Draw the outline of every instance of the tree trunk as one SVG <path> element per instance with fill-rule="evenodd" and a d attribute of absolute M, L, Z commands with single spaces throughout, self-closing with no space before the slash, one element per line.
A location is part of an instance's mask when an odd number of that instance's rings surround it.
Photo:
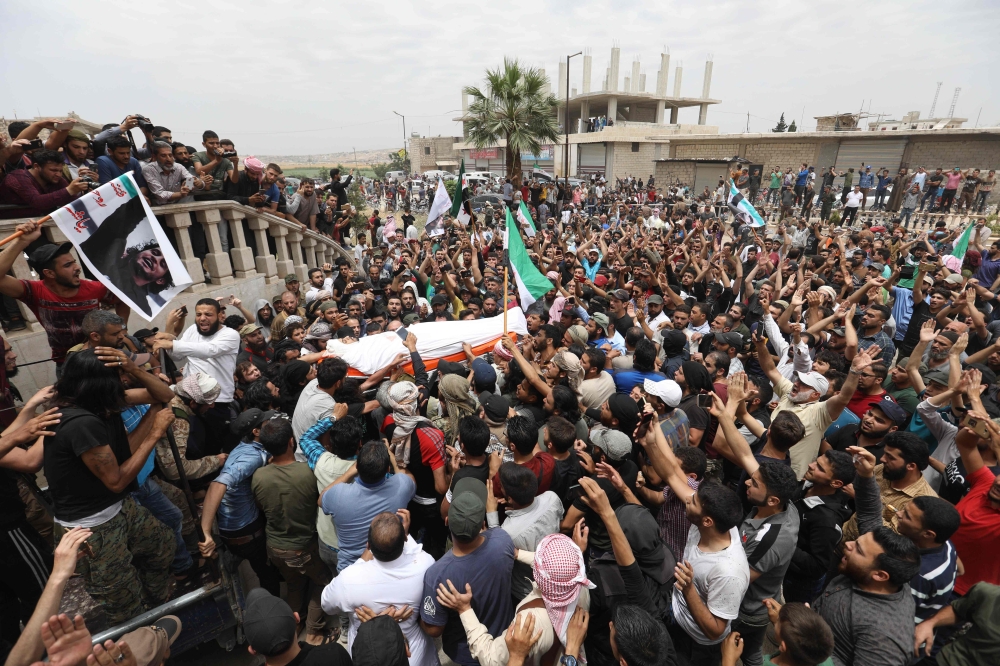
<path fill-rule="evenodd" d="M 505 148 L 505 161 L 507 169 L 507 175 L 515 189 L 519 189 L 521 185 L 521 170 L 520 153 L 515 154 L 508 144 Z"/>

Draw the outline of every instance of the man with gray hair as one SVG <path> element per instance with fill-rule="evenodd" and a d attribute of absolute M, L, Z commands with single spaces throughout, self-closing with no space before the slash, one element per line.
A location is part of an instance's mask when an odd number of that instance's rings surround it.
<path fill-rule="evenodd" d="M 142 170 L 150 195 L 152 205 L 162 205 L 170 203 L 186 203 L 193 202 L 194 198 L 190 193 L 194 190 L 203 190 L 205 186 L 202 180 L 189 172 L 185 167 L 175 162 L 172 146 L 168 143 L 156 141 L 152 146 L 152 160 L 145 165 Z"/>
<path fill-rule="evenodd" d="M 112 311 L 98 309 L 88 312 L 81 323 L 81 330 L 86 337 L 85 341 L 67 350 L 68 355 L 88 349 L 94 349 L 98 347 L 110 347 L 122 350 L 127 355 L 139 366 L 144 365 L 152 360 L 152 355 L 147 353 L 135 353 L 125 347 L 126 332 L 124 319 Z"/>

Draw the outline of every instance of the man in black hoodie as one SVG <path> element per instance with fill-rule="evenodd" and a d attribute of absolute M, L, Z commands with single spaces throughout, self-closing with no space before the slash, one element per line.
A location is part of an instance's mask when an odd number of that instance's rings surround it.
<path fill-rule="evenodd" d="M 359 627 L 352 649 L 352 657 L 354 666 L 408 666 L 410 651 L 403 634 L 396 620 L 384 613 L 364 622 Z"/>
<path fill-rule="evenodd" d="M 800 525 L 796 549 L 782 585 L 786 602 L 812 603 L 819 594 L 832 569 L 838 546 L 842 538 L 841 525 L 849 519 L 853 512 L 848 505 L 850 499 L 842 488 L 854 480 L 854 466 L 850 455 L 841 451 L 829 450 L 810 463 L 804 478 L 807 486 L 802 497 L 794 503 L 800 514 Z"/>

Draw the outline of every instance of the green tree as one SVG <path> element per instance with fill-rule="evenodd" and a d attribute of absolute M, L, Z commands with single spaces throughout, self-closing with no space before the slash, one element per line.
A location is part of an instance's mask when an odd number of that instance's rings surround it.
<path fill-rule="evenodd" d="M 370 166 L 375 175 L 379 179 L 383 178 L 388 171 L 392 170 L 390 163 L 377 163 Z"/>
<path fill-rule="evenodd" d="M 410 168 L 410 161 L 408 155 L 405 158 L 400 156 L 398 152 L 389 153 L 390 164 L 389 162 L 389 171 L 403 171 L 409 174 Z"/>
<path fill-rule="evenodd" d="M 468 110 L 469 119 L 466 123 L 468 141 L 480 149 L 498 145 L 502 141 L 507 141 L 505 147 L 507 175 L 517 187 L 521 183 L 521 153 L 538 154 L 543 141 L 555 141 L 559 138 L 556 112 L 559 102 L 548 90 L 548 80 L 539 69 L 522 65 L 519 61 L 505 58 L 502 68 L 486 71 L 486 88 L 466 87 L 463 92 L 472 98 Z"/>
<path fill-rule="evenodd" d="M 445 187 L 447 192 L 450 197 L 454 200 L 455 194 L 459 180 L 455 179 L 456 180 L 449 180 L 445 181 Z"/>
<path fill-rule="evenodd" d="M 797 131 L 797 127 L 794 118 L 793 120 L 789 126 L 787 131 L 791 133 Z"/>
<path fill-rule="evenodd" d="M 776 126 L 771 131 L 774 133 L 782 133 L 788 131 L 788 126 L 785 121 L 783 112 Z"/>
<path fill-rule="evenodd" d="M 329 170 L 325 167 L 320 167 L 317 171 L 317 177 L 320 182 L 324 181 L 328 178 L 329 174 Z"/>

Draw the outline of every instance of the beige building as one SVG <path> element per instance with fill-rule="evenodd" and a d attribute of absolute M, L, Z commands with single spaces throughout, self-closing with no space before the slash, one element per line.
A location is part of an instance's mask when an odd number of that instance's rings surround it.
<path fill-rule="evenodd" d="M 71 111 L 64 116 L 51 116 L 31 118 L 23 118 L 15 119 L 0 117 L 0 133 L 8 136 L 8 124 L 18 121 L 26 122 L 30 124 L 42 120 L 46 120 L 52 118 L 72 118 L 78 121 L 75 128 L 93 136 L 100 132 L 102 125 L 81 119 L 76 113 Z M 42 130 L 39 135 L 43 140 L 48 136 L 49 130 Z"/>

